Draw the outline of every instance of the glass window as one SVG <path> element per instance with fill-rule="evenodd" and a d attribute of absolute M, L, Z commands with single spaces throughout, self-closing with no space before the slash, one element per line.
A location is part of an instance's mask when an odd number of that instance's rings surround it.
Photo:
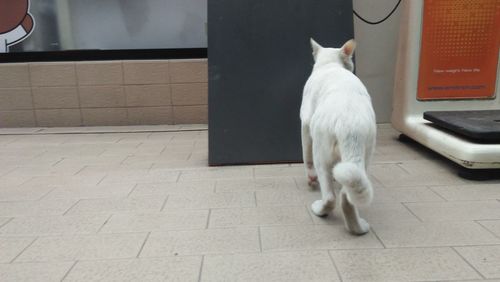
<path fill-rule="evenodd" d="M 21 42 L 10 47 L 9 52 L 38 51 L 81 50 L 151 49 L 196 48 L 207 48 L 206 28 L 207 16 L 207 0 L 31 0 L 29 12 L 34 19 L 35 27 L 31 35 Z"/>

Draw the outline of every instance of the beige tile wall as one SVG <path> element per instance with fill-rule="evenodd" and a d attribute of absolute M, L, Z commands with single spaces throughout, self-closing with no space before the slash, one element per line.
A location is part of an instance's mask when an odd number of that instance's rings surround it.
<path fill-rule="evenodd" d="M 28 63 L 0 64 L 0 127 L 32 127 L 36 126 L 47 127 L 70 126 L 119 125 L 180 124 L 208 122 L 208 72 L 206 59 L 186 60 L 117 61 Z"/>

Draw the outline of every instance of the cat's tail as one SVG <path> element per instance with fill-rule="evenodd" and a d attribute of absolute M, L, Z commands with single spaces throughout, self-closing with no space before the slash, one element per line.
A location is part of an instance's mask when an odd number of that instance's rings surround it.
<path fill-rule="evenodd" d="M 347 193 L 349 201 L 355 205 L 359 205 L 364 206 L 370 204 L 373 198 L 373 189 L 371 183 L 366 174 L 364 167 L 361 166 L 353 162 L 340 162 L 334 167 L 333 172 L 334 177 L 336 181 L 342 184 L 343 188 Z"/>

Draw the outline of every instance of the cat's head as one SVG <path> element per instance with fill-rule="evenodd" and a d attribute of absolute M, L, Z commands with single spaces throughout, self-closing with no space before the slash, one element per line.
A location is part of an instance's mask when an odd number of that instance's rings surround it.
<path fill-rule="evenodd" d="M 324 48 L 314 40 L 311 38 L 310 40 L 312 48 L 315 66 L 319 66 L 324 65 L 330 63 L 338 63 L 350 71 L 354 71 L 354 64 L 352 58 L 354 51 L 356 47 L 356 42 L 352 39 L 348 41 L 340 48 Z"/>

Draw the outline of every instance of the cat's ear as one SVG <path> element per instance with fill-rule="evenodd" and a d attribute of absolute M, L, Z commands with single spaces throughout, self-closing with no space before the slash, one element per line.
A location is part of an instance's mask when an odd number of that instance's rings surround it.
<path fill-rule="evenodd" d="M 317 54 L 318 54 L 319 50 L 321 50 L 323 47 L 319 44 L 312 38 L 310 38 L 310 42 L 312 49 L 314 58 L 316 58 Z"/>
<path fill-rule="evenodd" d="M 341 51 L 342 55 L 343 55 L 350 58 L 353 54 L 356 47 L 356 42 L 352 39 L 348 41 L 341 47 Z"/>

